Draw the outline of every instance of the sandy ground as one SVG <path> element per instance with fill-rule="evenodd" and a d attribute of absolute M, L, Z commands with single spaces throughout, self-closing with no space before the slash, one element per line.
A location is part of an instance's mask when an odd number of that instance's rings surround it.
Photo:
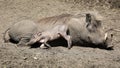
<path fill-rule="evenodd" d="M 79 45 L 77 46 L 73 46 L 72 49 L 69 50 L 65 47 L 61 46 L 53 47 L 50 49 L 31 48 L 27 47 L 20 47 L 16 48 L 15 45 L 17 44 L 9 43 L 4 43 L 2 38 L 3 34 L 4 31 L 9 27 L 20 20 L 29 19 L 36 21 L 41 18 L 50 16 L 59 15 L 63 13 L 68 13 L 73 14 L 88 11 L 92 11 L 97 12 L 103 16 L 103 22 L 104 26 L 106 29 L 113 28 L 120 29 L 120 9 L 118 8 L 113 9 L 115 8 L 110 9 L 109 7 L 101 6 L 89 6 L 78 4 L 70 3 L 58 0 L 0 0 L 0 44 L 0 68 L 43 68 L 120 68 L 120 32 L 113 32 L 114 34 L 113 45 L 114 43 L 114 50 L 108 50 L 97 48 L 87 47 L 83 47 Z M 64 0 L 66 1 L 68 0 Z"/>

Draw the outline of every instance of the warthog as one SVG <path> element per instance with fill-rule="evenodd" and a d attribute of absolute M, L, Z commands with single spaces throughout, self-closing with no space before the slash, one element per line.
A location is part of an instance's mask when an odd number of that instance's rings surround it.
<path fill-rule="evenodd" d="M 51 29 L 47 30 L 47 31 L 35 33 L 31 39 L 28 43 L 28 45 L 34 44 L 35 42 L 39 42 L 45 45 L 41 45 L 43 46 L 46 45 L 48 47 L 52 47 L 46 42 L 51 41 L 57 39 L 61 37 L 63 37 L 66 41 L 67 39 L 68 45 L 68 49 L 72 48 L 71 47 L 72 42 L 71 39 L 70 35 L 67 35 L 68 27 L 65 25 L 57 25 Z"/>
<path fill-rule="evenodd" d="M 22 46 L 20 45 L 26 45 L 26 44 L 30 39 L 35 32 L 37 32 L 37 26 L 33 21 L 27 20 L 23 20 L 21 21 L 17 23 L 16 23 L 5 31 L 4 38 L 3 36 L 4 42 L 8 42 L 10 39 L 16 42 L 18 42 L 18 45 Z"/>
<path fill-rule="evenodd" d="M 70 35 L 72 40 L 72 43 L 77 43 L 75 42 L 84 43 L 82 44 L 87 43 L 91 43 L 95 45 L 97 45 L 102 44 L 100 45 L 106 47 L 104 48 L 112 47 L 114 46 L 109 45 L 111 46 L 107 45 L 111 38 L 108 37 L 107 33 L 105 33 L 105 32 L 102 25 L 102 21 L 95 18 L 97 17 L 94 14 L 90 13 L 85 13 L 83 14 L 72 15 L 70 14 L 64 14 L 56 16 L 44 18 L 39 20 L 38 22 L 37 20 L 37 23 L 39 27 L 39 31 L 45 31 L 54 27 L 59 24 L 63 24 L 68 26 Z"/>

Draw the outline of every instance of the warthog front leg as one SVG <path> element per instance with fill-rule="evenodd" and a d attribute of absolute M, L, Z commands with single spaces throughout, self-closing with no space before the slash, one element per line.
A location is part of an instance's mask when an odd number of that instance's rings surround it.
<path fill-rule="evenodd" d="M 70 49 L 72 44 L 71 36 L 66 34 L 66 32 L 61 32 L 63 33 L 57 33 L 59 34 L 66 40 L 67 40 L 68 45 L 68 49 Z"/>

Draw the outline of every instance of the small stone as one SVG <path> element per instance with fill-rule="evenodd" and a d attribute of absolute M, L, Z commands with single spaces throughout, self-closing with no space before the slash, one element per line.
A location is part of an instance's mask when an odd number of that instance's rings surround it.
<path fill-rule="evenodd" d="M 36 60 L 38 58 L 36 57 L 32 57 Z"/>
<path fill-rule="evenodd" d="M 23 57 L 24 60 L 27 60 L 27 57 Z"/>

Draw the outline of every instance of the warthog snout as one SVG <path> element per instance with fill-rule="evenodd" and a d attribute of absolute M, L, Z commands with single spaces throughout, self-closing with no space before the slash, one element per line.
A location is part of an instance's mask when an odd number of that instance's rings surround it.
<path fill-rule="evenodd" d="M 111 34 L 105 33 L 105 35 L 104 39 L 105 39 L 104 43 L 108 49 L 109 48 L 113 47 L 112 43 L 113 35 L 114 34 Z"/>

